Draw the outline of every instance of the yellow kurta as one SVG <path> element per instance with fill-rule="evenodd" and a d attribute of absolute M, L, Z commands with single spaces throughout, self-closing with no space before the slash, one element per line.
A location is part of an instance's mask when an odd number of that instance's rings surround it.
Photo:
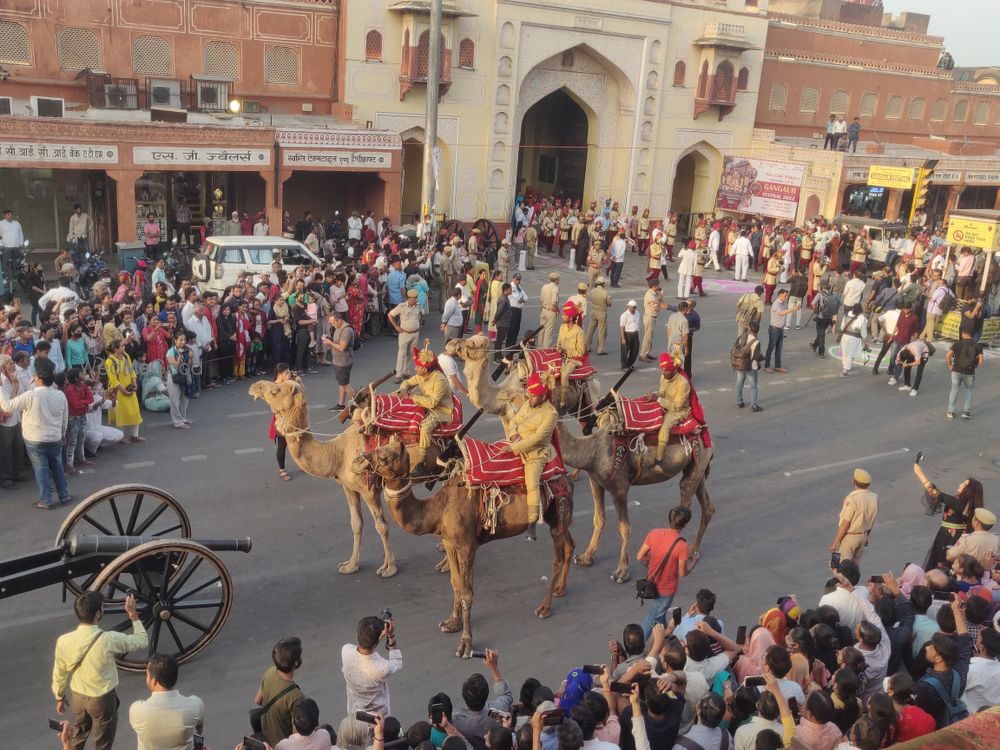
<path fill-rule="evenodd" d="M 586 353 L 586 344 L 585 335 L 582 327 L 573 323 L 564 323 L 560 328 L 557 341 L 557 346 L 567 357 L 561 369 L 560 382 L 562 389 L 560 396 L 561 403 L 564 404 L 570 376 L 582 363 L 581 359 Z"/>
<path fill-rule="evenodd" d="M 525 484 L 529 514 L 529 523 L 537 522 L 540 513 L 541 499 L 540 480 L 545 464 L 555 456 L 555 450 L 552 444 L 552 436 L 558 421 L 558 411 L 548 399 L 537 406 L 532 406 L 529 400 L 523 404 L 508 425 L 508 438 L 517 435 L 517 439 L 511 441 L 510 450 L 518 455 L 524 463 Z"/>
<path fill-rule="evenodd" d="M 650 243 L 648 254 L 647 270 L 659 272 L 660 268 L 661 259 L 663 252 L 663 245 L 659 242 Z"/>
<path fill-rule="evenodd" d="M 690 385 L 688 379 L 679 374 L 675 374 L 671 379 L 661 375 L 658 393 L 658 403 L 664 411 L 664 419 L 658 435 L 656 462 L 662 461 L 669 438 L 669 432 L 671 428 L 687 419 L 691 412 L 690 399 Z"/>
<path fill-rule="evenodd" d="M 127 354 L 122 354 L 121 358 L 107 357 L 105 364 L 108 380 L 108 390 L 117 394 L 114 407 L 110 411 L 111 420 L 118 426 L 127 426 L 138 425 L 142 423 L 137 394 L 138 385 L 132 361 Z M 116 390 L 120 387 L 125 388 L 133 385 L 135 391 L 128 395 Z"/>
<path fill-rule="evenodd" d="M 497 304 L 499 299 L 502 294 L 502 286 L 504 282 L 499 280 L 494 280 L 490 283 L 489 294 L 488 317 L 487 316 L 488 330 L 495 333 L 496 329 L 492 322 L 495 315 Z"/>
<path fill-rule="evenodd" d="M 775 255 L 769 258 L 764 279 L 764 285 L 776 285 L 783 266 L 783 257 Z"/>
<path fill-rule="evenodd" d="M 451 420 L 453 405 L 451 389 L 445 376 L 440 370 L 433 370 L 423 375 L 417 374 L 407 379 L 401 384 L 401 388 L 408 390 L 419 388 L 419 393 L 411 393 L 410 397 L 412 401 L 427 411 L 424 419 L 420 425 L 420 433 L 418 446 L 423 449 L 430 447 L 433 430 L 440 424 L 446 424 Z"/>

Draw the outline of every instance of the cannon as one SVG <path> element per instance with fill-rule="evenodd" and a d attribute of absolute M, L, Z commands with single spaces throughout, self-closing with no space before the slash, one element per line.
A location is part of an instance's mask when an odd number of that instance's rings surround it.
<path fill-rule="evenodd" d="M 190 519 L 174 497 L 155 487 L 139 484 L 120 484 L 98 491 L 81 502 L 60 526 L 54 545 L 47 550 L 0 561 L 0 599 L 62 583 L 64 601 L 68 592 L 76 596 L 87 591 L 98 591 L 105 597 L 103 628 L 124 632 L 132 628 L 123 605 L 128 594 L 135 595 L 138 613 L 149 635 L 149 653 L 123 655 L 117 659 L 120 668 L 130 671 L 144 671 L 150 653 L 171 653 L 183 664 L 204 650 L 221 630 L 232 608 L 233 581 L 224 563 L 216 553 L 226 551 L 250 552 L 252 545 L 251 538 L 191 539 Z"/>

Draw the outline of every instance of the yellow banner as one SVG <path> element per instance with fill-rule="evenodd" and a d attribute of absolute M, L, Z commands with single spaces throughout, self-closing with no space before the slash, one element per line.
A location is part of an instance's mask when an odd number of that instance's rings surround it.
<path fill-rule="evenodd" d="M 938 319 L 936 330 L 937 334 L 943 338 L 950 339 L 959 339 L 959 332 L 961 320 L 961 314 L 954 310 Z M 1000 317 L 992 317 L 983 321 L 983 327 L 981 336 L 981 340 L 985 342 L 1000 337 Z"/>
<path fill-rule="evenodd" d="M 868 186 L 874 186 L 906 190 L 913 186 L 914 176 L 914 168 L 909 168 L 872 165 L 869 169 L 867 182 Z"/>
<path fill-rule="evenodd" d="M 1000 226 L 995 222 L 966 219 L 952 215 L 948 222 L 948 238 L 950 243 L 990 250 L 1000 249 L 998 242 L 998 236 L 1000 236 Z"/>

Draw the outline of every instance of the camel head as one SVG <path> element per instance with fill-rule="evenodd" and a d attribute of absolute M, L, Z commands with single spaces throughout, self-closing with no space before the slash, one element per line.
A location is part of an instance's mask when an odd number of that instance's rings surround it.
<path fill-rule="evenodd" d="M 409 476 L 410 470 L 409 457 L 405 446 L 397 437 L 392 437 L 387 443 L 368 453 L 359 455 L 352 461 L 352 468 L 359 473 L 369 469 L 384 479 L 398 479 Z"/>
<path fill-rule="evenodd" d="M 305 405 L 305 393 L 304 388 L 300 382 L 293 380 L 288 380 L 281 383 L 276 383 L 268 381 L 257 381 L 250 386 L 249 393 L 255 400 L 264 399 L 277 415 L 289 416 L 302 410 Z"/>
<path fill-rule="evenodd" d="M 450 354 L 455 354 L 467 362 L 471 361 L 475 362 L 487 360 L 491 354 L 489 337 L 481 334 L 477 334 L 463 339 L 451 339 L 446 347 L 445 351 Z M 455 351 L 449 351 L 449 347 L 453 347 Z"/>
<path fill-rule="evenodd" d="M 596 421 L 596 425 L 598 429 L 609 429 L 614 432 L 621 430 L 622 426 L 622 421 L 618 409 L 614 404 L 603 409 L 597 414 Z"/>

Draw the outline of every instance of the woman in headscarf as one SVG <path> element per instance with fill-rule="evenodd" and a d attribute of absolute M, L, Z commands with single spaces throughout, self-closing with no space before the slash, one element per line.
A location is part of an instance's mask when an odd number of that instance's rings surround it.
<path fill-rule="evenodd" d="M 971 522 L 976 509 L 983 507 L 983 488 L 979 480 L 969 477 L 960 484 L 954 496 L 941 492 L 927 477 L 918 463 L 915 463 L 913 469 L 930 501 L 929 506 L 933 515 L 939 507 L 943 509 L 941 525 L 934 539 L 923 568 L 926 572 L 938 567 L 950 567 L 945 554 L 947 547 L 954 545 L 962 534 L 972 532 Z"/>
<path fill-rule="evenodd" d="M 232 382 L 234 357 L 236 353 L 237 328 L 232 306 L 228 304 L 223 304 L 220 309 L 220 316 L 217 322 L 217 342 L 218 372 L 224 383 L 228 384 Z"/>
<path fill-rule="evenodd" d="M 776 643 L 774 637 L 769 628 L 761 626 L 754 629 L 749 639 L 747 653 L 739 657 L 735 666 L 736 675 L 741 684 L 747 676 L 754 676 L 761 675 L 765 661 L 765 656 L 768 648 Z"/>
<path fill-rule="evenodd" d="M 279 295 L 274 297 L 271 310 L 268 316 L 267 328 L 269 345 L 272 361 L 276 364 L 288 364 L 290 360 L 290 345 L 289 341 L 291 332 L 290 312 L 287 300 L 283 296 Z"/>
<path fill-rule="evenodd" d="M 904 570 L 900 578 L 900 590 L 904 597 L 909 598 L 914 587 L 926 585 L 926 578 L 924 570 L 918 564 L 910 563 Z"/>

